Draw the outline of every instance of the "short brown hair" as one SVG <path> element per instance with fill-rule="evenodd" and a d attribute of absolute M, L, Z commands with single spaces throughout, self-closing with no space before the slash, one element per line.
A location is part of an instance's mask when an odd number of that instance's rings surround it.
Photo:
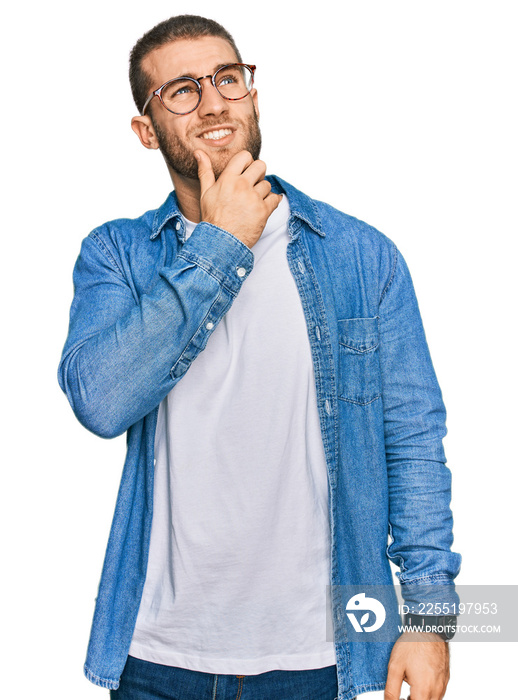
<path fill-rule="evenodd" d="M 235 53 L 238 62 L 242 62 L 241 56 L 231 35 L 225 28 L 213 20 L 194 15 L 178 15 L 170 18 L 158 24 L 139 39 L 131 51 L 130 59 L 129 77 L 133 98 L 140 114 L 150 91 L 149 77 L 142 68 L 143 59 L 152 51 L 166 44 L 179 39 L 193 39 L 205 36 L 211 36 L 220 37 L 228 41 Z"/>

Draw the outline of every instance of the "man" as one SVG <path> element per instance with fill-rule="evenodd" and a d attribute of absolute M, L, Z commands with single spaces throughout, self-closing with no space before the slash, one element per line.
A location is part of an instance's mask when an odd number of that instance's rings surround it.
<path fill-rule="evenodd" d="M 183 15 L 159 24 L 138 42 L 131 55 L 130 78 L 139 114 L 131 125 L 145 148 L 161 149 L 175 188 L 161 207 L 135 220 L 118 220 L 99 227 L 85 239 L 74 273 L 75 296 L 58 378 L 80 422 L 103 438 L 127 433 L 127 455 L 97 600 L 85 672 L 92 682 L 110 689 L 114 698 L 264 698 L 351 699 L 359 693 L 384 689 L 387 700 L 398 699 L 403 679 L 411 685 L 412 700 L 443 698 L 449 674 L 447 642 L 434 632 L 400 632 L 389 558 L 401 567 L 400 579 L 409 612 L 428 612 L 423 604 L 455 604 L 453 582 L 461 559 L 451 551 L 450 478 L 442 448 L 445 413 L 426 343 L 408 270 L 395 245 L 373 228 L 312 199 L 276 177 L 265 179 L 266 167 L 260 160 L 259 112 L 253 65 L 244 64 L 230 34 L 214 21 Z M 368 601 L 378 620 L 355 619 L 353 605 Z M 329 605 L 333 639 L 326 639 L 326 610 Z M 380 625 L 386 636 L 368 635 Z"/>

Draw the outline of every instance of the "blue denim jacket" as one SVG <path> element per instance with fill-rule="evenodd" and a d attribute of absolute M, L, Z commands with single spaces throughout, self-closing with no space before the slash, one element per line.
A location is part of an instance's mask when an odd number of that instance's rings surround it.
<path fill-rule="evenodd" d="M 400 581 L 409 601 L 416 600 L 412 584 L 445 584 L 455 597 L 453 581 L 460 567 L 460 556 L 451 552 L 450 476 L 442 445 L 445 430 L 445 411 L 429 353 L 408 268 L 394 244 L 372 227 L 310 198 L 276 177 L 269 177 L 273 191 L 286 193 L 291 209 L 287 255 L 303 306 L 313 359 L 320 421 L 328 472 L 331 537 L 331 585 L 377 585 L 393 591 L 389 558 L 400 567 Z M 84 239 L 74 272 L 75 293 L 71 309 L 69 331 L 59 369 L 59 381 L 82 425 L 106 439 L 127 432 L 127 454 L 99 588 L 85 670 L 88 679 L 104 688 L 117 688 L 130 646 L 146 574 L 153 504 L 154 443 L 158 406 L 204 349 L 212 331 L 228 310 L 254 265 L 253 251 L 225 230 L 202 221 L 187 240 L 174 191 L 160 208 L 134 220 L 121 219 L 103 225 Z M 346 609 L 338 597 L 332 597 L 340 700 L 384 687 L 391 647 L 397 636 L 395 594 L 387 597 L 392 630 L 390 638 L 376 643 L 359 643 L 348 637 Z"/>

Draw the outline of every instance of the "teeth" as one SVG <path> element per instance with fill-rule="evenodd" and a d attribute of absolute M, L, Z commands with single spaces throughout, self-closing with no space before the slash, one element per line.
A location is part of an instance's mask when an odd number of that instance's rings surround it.
<path fill-rule="evenodd" d="M 203 138 L 213 140 L 222 139 L 224 136 L 232 134 L 232 133 L 231 129 L 221 129 L 217 131 L 215 131 L 207 132 L 202 135 Z"/>

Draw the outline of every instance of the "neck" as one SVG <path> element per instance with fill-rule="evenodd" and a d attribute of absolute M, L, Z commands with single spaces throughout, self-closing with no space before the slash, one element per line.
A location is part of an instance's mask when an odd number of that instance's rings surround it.
<path fill-rule="evenodd" d="M 181 213 L 187 219 L 195 223 L 199 223 L 201 219 L 200 198 L 201 192 L 199 180 L 190 179 L 181 175 L 168 166 L 168 168 L 173 184 Z"/>

